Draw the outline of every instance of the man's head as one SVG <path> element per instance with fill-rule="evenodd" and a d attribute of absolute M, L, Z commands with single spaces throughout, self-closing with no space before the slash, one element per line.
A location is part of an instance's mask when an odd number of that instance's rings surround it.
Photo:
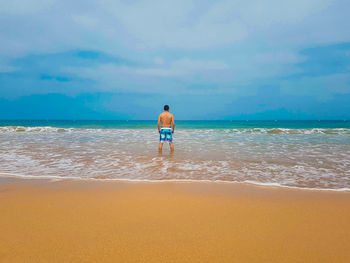
<path fill-rule="evenodd" d="M 164 108 L 165 111 L 169 111 L 169 106 L 167 105 L 165 105 Z"/>

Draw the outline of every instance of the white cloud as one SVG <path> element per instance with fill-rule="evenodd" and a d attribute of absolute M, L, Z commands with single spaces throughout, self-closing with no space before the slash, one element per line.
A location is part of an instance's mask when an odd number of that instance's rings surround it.
<path fill-rule="evenodd" d="M 192 71 L 208 71 L 215 70 L 213 71 L 220 70 L 224 70 L 229 68 L 228 65 L 221 61 L 213 61 L 193 60 L 186 58 L 182 58 L 184 59 L 177 60 L 171 63 L 171 67 L 175 69 L 182 69 L 182 70 L 191 72 Z"/>
<path fill-rule="evenodd" d="M 150 50 L 167 49 L 208 50 L 225 46 L 230 46 L 240 43 L 243 51 L 245 44 L 259 46 L 263 45 L 272 48 L 283 44 L 289 47 L 296 46 L 306 46 L 316 43 L 330 43 L 336 41 L 350 41 L 350 30 L 348 26 L 350 22 L 350 6 L 347 1 L 341 0 L 298 0 L 290 1 L 270 0 L 262 1 L 258 0 L 240 1 L 236 0 L 214 1 L 180 0 L 176 1 L 164 0 L 148 1 L 144 0 L 134 1 L 106 0 L 101 1 L 85 0 L 70 1 L 64 0 L 55 2 L 51 0 L 17 0 L 7 1 L 1 0 L 0 12 L 2 16 L 2 29 L 0 33 L 0 54 L 24 55 L 31 53 L 55 52 L 70 49 L 94 49 L 117 55 L 124 51 L 131 55 L 131 51 L 142 52 L 146 49 Z"/>
<path fill-rule="evenodd" d="M 154 63 L 159 66 L 164 65 L 164 63 L 165 63 L 163 58 L 158 56 L 159 57 L 155 57 L 154 59 Z"/>
<path fill-rule="evenodd" d="M 163 63 L 163 67 L 147 68 L 130 68 L 129 71 L 135 74 L 152 76 L 157 77 L 179 77 L 188 75 L 192 75 L 198 73 L 202 74 L 205 72 L 216 71 L 220 71 L 228 69 L 230 67 L 222 61 L 212 61 L 198 60 L 194 60 L 187 58 L 183 58 L 172 62 L 168 66 Z"/>
<path fill-rule="evenodd" d="M 39 13 L 45 11 L 49 11 L 50 7 L 55 3 L 55 0 L 0 0 L 0 13 L 7 14 L 15 15 L 34 14 Z"/>
<path fill-rule="evenodd" d="M 255 56 L 254 63 L 261 64 L 267 64 L 271 63 L 276 64 L 276 63 L 280 64 L 291 63 L 297 63 L 301 62 L 306 59 L 305 58 L 297 54 L 289 52 L 284 51 L 282 52 L 260 53 Z"/>
<path fill-rule="evenodd" d="M 148 1 L 137 1 L 134 5 L 124 1 L 104 0 L 105 5 L 109 7 L 107 11 L 114 16 L 116 20 L 120 21 L 135 42 L 142 42 L 142 47 L 155 48 L 163 47 L 170 48 L 207 48 L 232 44 L 247 39 L 254 39 L 258 34 L 271 33 L 275 35 L 299 23 L 308 23 L 304 19 L 315 17 L 320 13 L 330 7 L 333 1 L 329 0 L 320 1 L 316 0 L 300 0 L 288 1 L 272 0 L 258 1 L 254 0 L 246 1 L 231 0 L 217 1 L 210 4 L 204 4 L 205 8 L 201 6 L 202 2 L 190 1 L 175 1 L 163 0 L 153 1 L 151 6 Z"/>
<path fill-rule="evenodd" d="M 202 15 L 196 15 L 197 19 L 193 20 L 192 17 L 196 11 L 197 6 L 191 1 L 169 1 L 165 0 L 161 1 L 153 1 L 151 6 L 148 1 L 139 1 L 134 5 L 117 1 L 105 0 L 109 11 L 125 28 L 128 36 L 132 39 L 143 44 L 147 48 L 156 48 L 160 47 L 175 48 L 206 48 L 214 46 L 232 43 L 244 39 L 246 35 L 246 27 L 239 22 L 233 19 L 232 21 L 216 21 L 215 19 L 207 18 Z"/>
<path fill-rule="evenodd" d="M 121 66 L 113 64 L 105 64 L 92 68 L 70 67 L 66 67 L 63 71 L 79 75 L 81 77 L 89 78 L 97 80 L 103 79 L 106 75 L 115 77 L 128 76 L 128 77 L 133 76 L 142 75 L 152 77 L 180 77 L 188 75 L 198 74 L 203 74 L 203 72 L 220 71 L 224 70 L 229 69 L 228 65 L 221 61 L 212 61 L 192 60 L 187 58 L 183 58 L 169 63 L 169 65 L 161 64 L 157 67 L 135 67 Z"/>
<path fill-rule="evenodd" d="M 99 23 L 96 17 L 91 16 L 87 15 L 72 15 L 72 18 L 74 22 L 80 25 L 88 30 L 92 30 L 97 29 L 97 27 Z"/>

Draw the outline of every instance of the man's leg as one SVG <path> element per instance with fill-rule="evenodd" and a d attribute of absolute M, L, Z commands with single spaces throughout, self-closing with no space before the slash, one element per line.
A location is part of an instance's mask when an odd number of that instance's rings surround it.
<path fill-rule="evenodd" d="M 160 142 L 159 145 L 159 152 L 162 152 L 163 142 Z"/>
<path fill-rule="evenodd" d="M 167 140 L 169 143 L 171 153 L 175 152 L 174 151 L 174 146 L 172 141 L 173 139 L 173 135 L 171 131 L 170 131 L 167 137 Z"/>

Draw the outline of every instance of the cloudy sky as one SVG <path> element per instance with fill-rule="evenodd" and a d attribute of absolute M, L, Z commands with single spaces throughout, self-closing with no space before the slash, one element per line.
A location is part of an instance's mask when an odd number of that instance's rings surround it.
<path fill-rule="evenodd" d="M 141 1 L 131 0 L 78 0 L 74 1 L 62 0 L 0 0 L 0 119 L 155 119 L 165 103 L 169 104 L 177 119 L 350 119 L 350 2 L 346 0 L 243 0 L 216 1 L 212 0 Z"/>

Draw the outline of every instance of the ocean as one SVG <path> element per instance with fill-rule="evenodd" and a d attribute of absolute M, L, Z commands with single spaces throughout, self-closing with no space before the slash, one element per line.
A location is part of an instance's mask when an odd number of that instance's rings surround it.
<path fill-rule="evenodd" d="M 255 184 L 316 190 L 327 190 L 346 191 L 350 190 L 350 121 L 176 121 L 174 138 L 175 154 L 170 154 L 168 145 L 164 145 L 162 154 L 158 153 L 159 136 L 155 121 L 72 121 L 0 121 L 0 174 L 29 178 L 44 178 L 61 179 L 66 178 L 100 180 L 170 181 L 200 181 Z"/>

